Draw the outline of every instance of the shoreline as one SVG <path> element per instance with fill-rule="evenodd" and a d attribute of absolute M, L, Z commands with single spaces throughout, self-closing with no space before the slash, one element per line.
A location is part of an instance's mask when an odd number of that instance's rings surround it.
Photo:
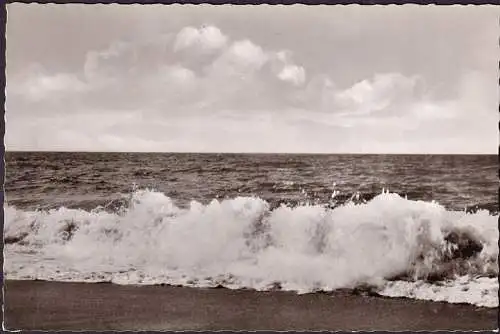
<path fill-rule="evenodd" d="M 498 328 L 498 308 L 487 308 L 466 304 L 455 304 L 400 298 L 354 294 L 349 291 L 338 290 L 326 293 L 313 293 L 299 295 L 295 292 L 277 291 L 233 290 L 222 288 L 198 288 L 163 285 L 120 285 L 109 283 L 85 283 L 20 280 L 6 280 L 4 286 L 5 327 L 9 329 L 40 330 L 257 330 L 385 330 L 393 331 L 412 330 L 490 330 Z"/>

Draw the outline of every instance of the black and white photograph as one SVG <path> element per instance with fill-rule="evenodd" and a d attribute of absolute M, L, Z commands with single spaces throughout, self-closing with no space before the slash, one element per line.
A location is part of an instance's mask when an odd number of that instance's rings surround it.
<path fill-rule="evenodd" d="M 5 32 L 5 162 L 3 248 L 3 327 L 8 330 L 84 330 L 215 331 L 224 330 L 317 331 L 492 330 L 498 328 L 499 284 L 499 164 L 499 6 L 319 5 L 44 4 L 8 3 Z"/>

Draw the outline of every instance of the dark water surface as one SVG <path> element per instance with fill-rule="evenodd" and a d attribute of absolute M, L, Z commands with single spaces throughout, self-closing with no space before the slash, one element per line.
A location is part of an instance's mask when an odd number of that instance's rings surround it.
<path fill-rule="evenodd" d="M 257 196 L 273 203 L 287 202 L 292 204 L 305 200 L 320 203 L 330 202 L 334 182 L 341 195 L 337 197 L 344 201 L 359 192 L 362 198 L 368 199 L 381 192 L 383 188 L 405 195 L 410 199 L 430 201 L 435 200 L 451 209 L 461 209 L 477 206 L 496 212 L 498 205 L 498 161 L 496 155 L 342 155 L 242 154 L 114 153 L 6 152 L 6 180 L 5 187 L 7 204 L 26 209 L 65 207 L 91 209 L 99 205 L 109 205 L 113 200 L 117 203 L 136 188 L 148 188 L 163 192 L 182 206 L 193 199 L 206 204 L 214 199 L 241 196 Z"/>

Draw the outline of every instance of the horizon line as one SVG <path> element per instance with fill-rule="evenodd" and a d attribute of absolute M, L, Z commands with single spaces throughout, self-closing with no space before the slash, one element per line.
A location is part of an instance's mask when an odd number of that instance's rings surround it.
<path fill-rule="evenodd" d="M 366 152 L 256 152 L 227 152 L 205 151 L 96 151 L 86 151 L 48 150 L 4 150 L 5 153 L 120 153 L 127 154 L 125 153 L 140 154 L 233 154 L 252 155 L 250 154 L 259 155 L 283 155 L 287 154 L 292 155 L 498 155 L 500 152 L 492 153 L 418 153 L 405 153 L 383 152 L 372 153 Z"/>

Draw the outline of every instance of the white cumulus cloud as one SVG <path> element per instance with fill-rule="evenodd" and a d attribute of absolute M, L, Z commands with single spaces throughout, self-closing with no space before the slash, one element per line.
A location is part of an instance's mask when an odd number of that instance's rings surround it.
<path fill-rule="evenodd" d="M 74 74 L 70 73 L 61 73 L 49 74 L 44 68 L 36 64 L 26 70 L 24 75 L 9 81 L 7 84 L 6 90 L 9 95 L 12 94 L 22 99 L 33 102 L 48 101 L 52 101 L 58 98 L 67 97 L 67 95 L 82 93 L 88 89 L 88 86 Z"/>
<path fill-rule="evenodd" d="M 211 26 L 205 26 L 200 28 L 190 27 L 186 27 L 179 32 L 176 37 L 174 44 L 174 50 L 177 51 L 192 47 L 196 47 L 202 50 L 206 50 L 210 51 L 222 48 L 226 45 L 228 39 L 217 27 Z"/>
<path fill-rule="evenodd" d="M 283 68 L 283 69 L 278 75 L 279 78 L 284 81 L 290 82 L 293 84 L 297 86 L 303 84 L 305 81 L 305 71 L 303 67 L 295 65 L 288 65 Z"/>
<path fill-rule="evenodd" d="M 340 110 L 362 113 L 370 113 L 380 111 L 388 111 L 391 106 L 409 99 L 418 99 L 416 87 L 418 81 L 416 77 L 406 77 L 398 73 L 385 73 L 376 75 L 371 79 L 366 79 L 359 82 L 347 89 L 337 92 L 335 96 L 335 103 Z"/>

